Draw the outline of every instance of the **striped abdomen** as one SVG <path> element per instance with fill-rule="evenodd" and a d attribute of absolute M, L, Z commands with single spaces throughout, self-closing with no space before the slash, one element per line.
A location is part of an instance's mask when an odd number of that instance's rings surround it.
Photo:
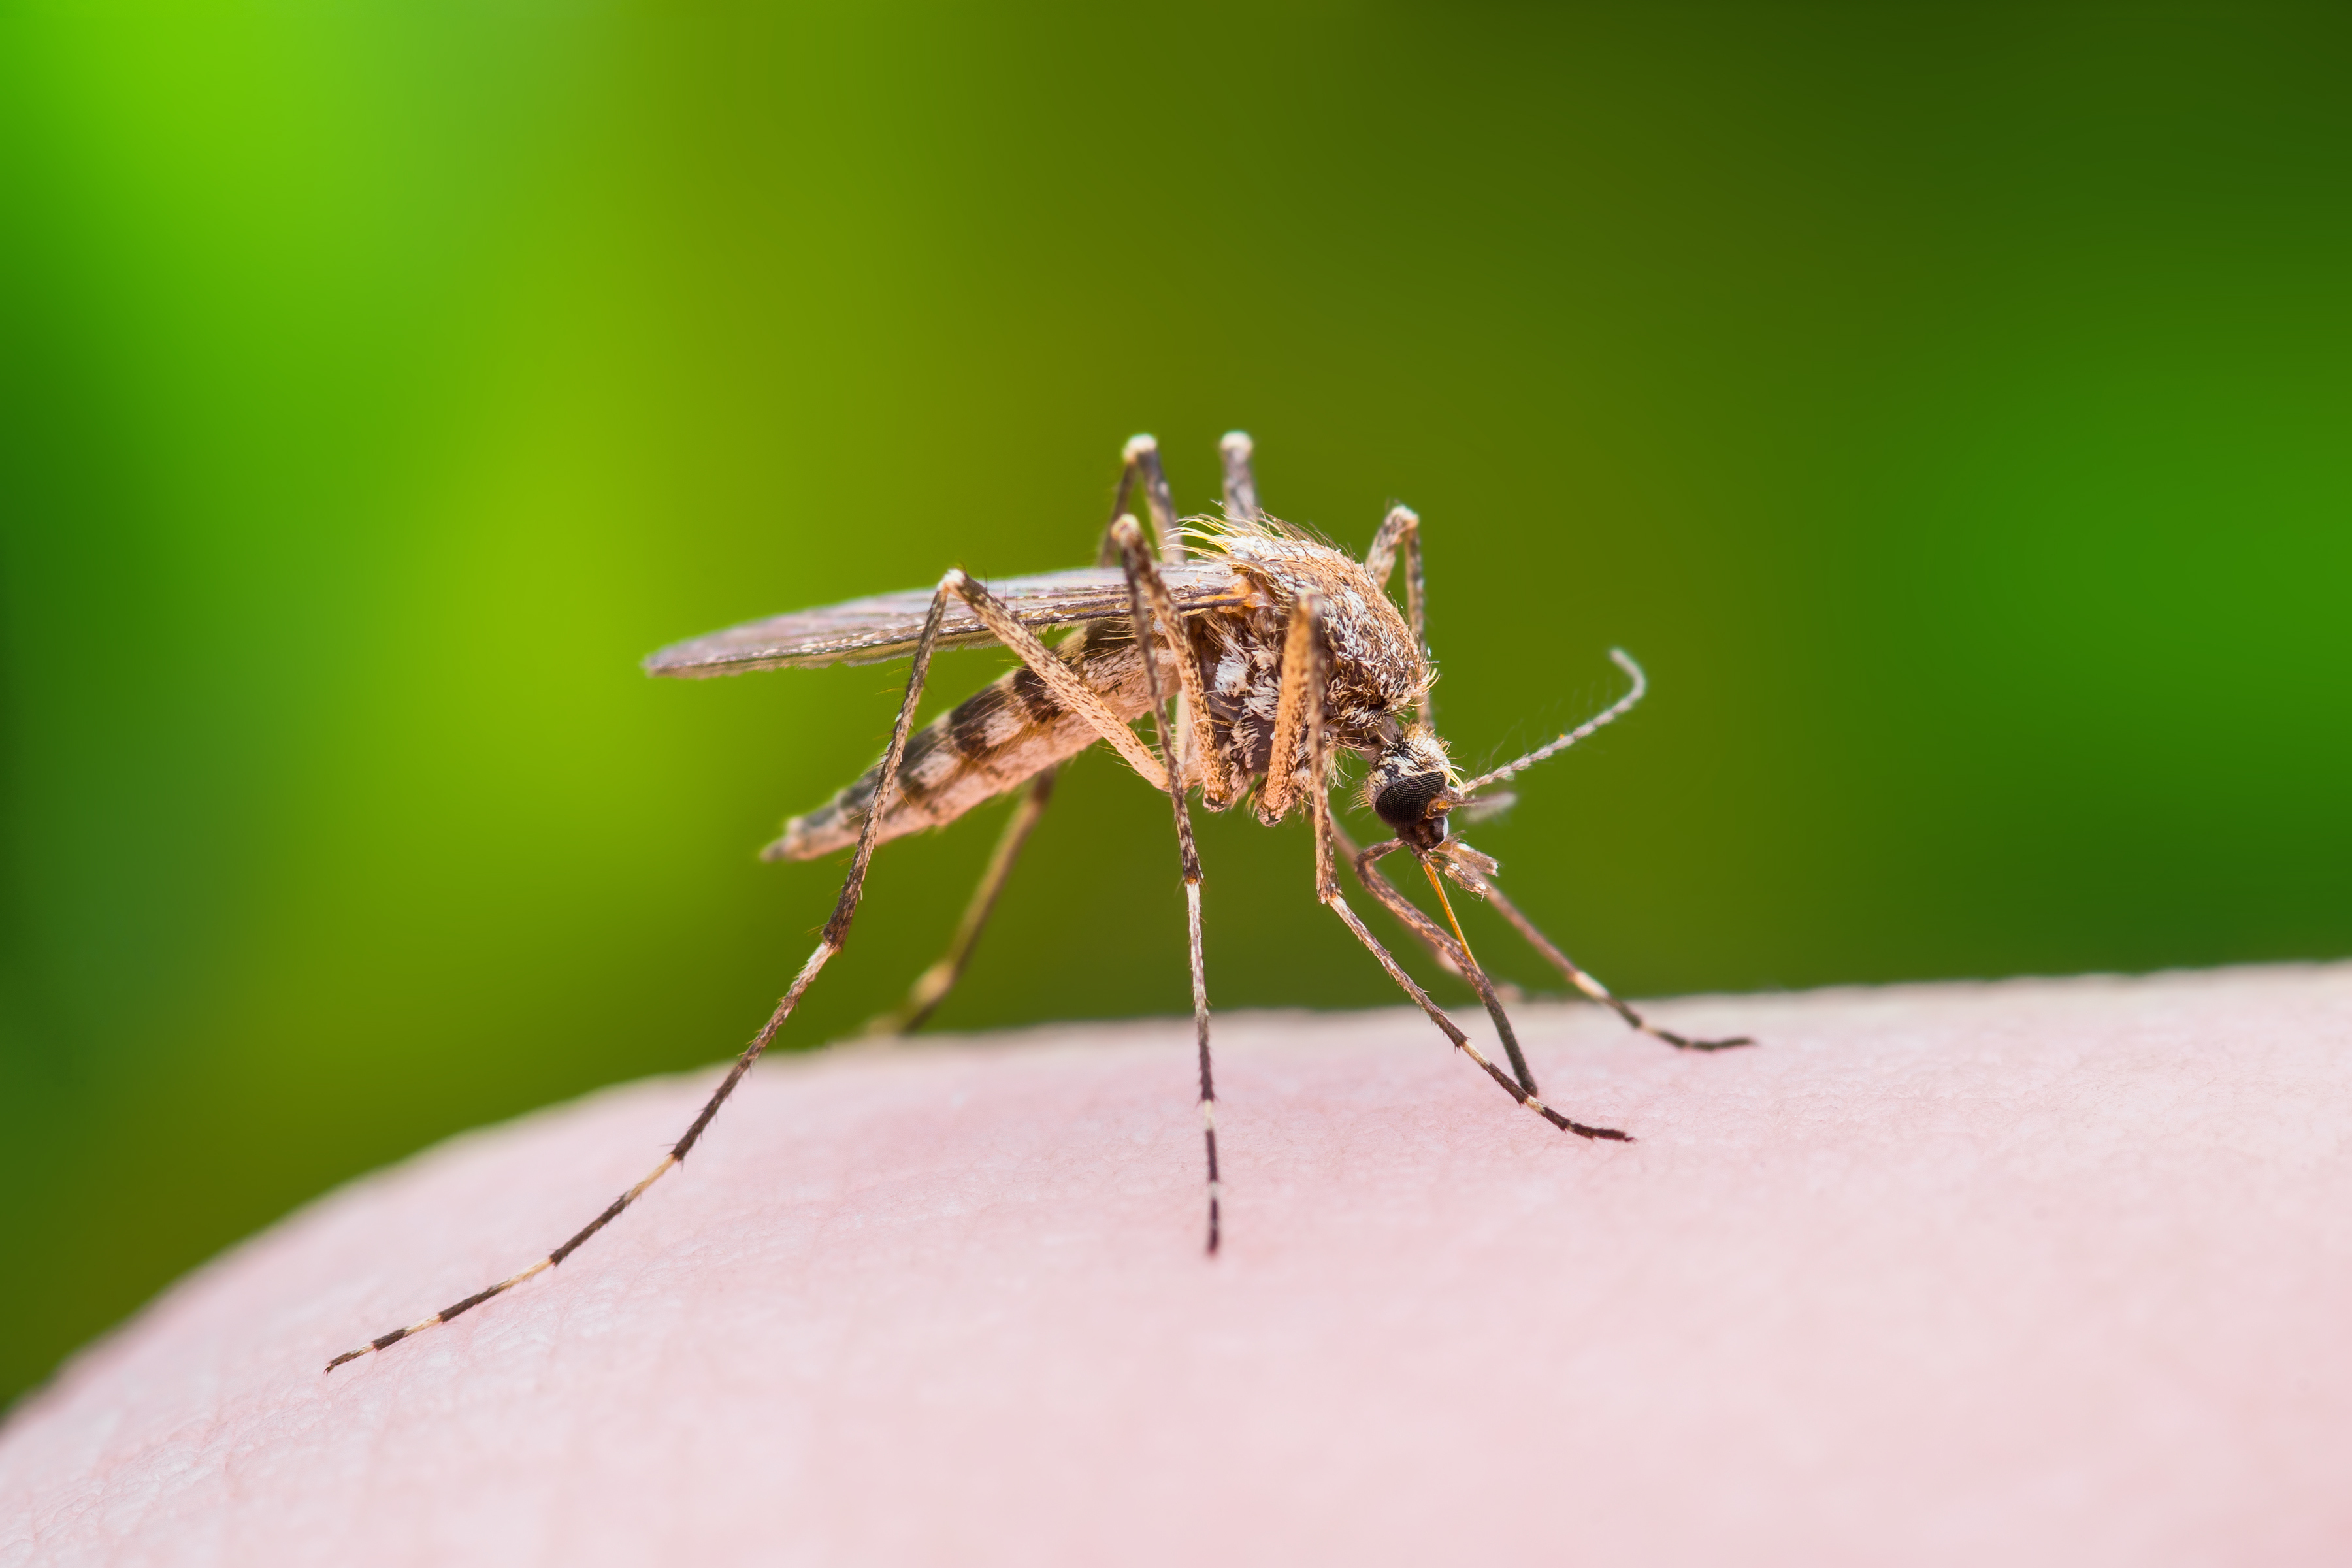
<path fill-rule="evenodd" d="M 911 735 L 879 837 L 886 840 L 946 823 L 1100 739 L 1084 719 L 1065 711 L 1037 674 L 1022 666 Z M 1122 721 L 1139 717 L 1149 706 L 1147 683 L 1129 623 L 1123 619 L 1088 624 L 1060 649 L 1060 657 Z M 783 836 L 762 851 L 763 858 L 809 859 L 855 845 L 870 809 L 880 773 L 878 762 L 822 808 L 788 821 Z M 1176 674 L 1163 656 L 1161 677 L 1172 691 Z"/>

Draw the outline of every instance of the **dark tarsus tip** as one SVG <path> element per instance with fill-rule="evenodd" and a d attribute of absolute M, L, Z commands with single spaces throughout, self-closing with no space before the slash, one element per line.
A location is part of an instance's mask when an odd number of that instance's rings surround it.
<path fill-rule="evenodd" d="M 1677 1048 L 1706 1052 L 1756 1046 L 1758 1042 L 1751 1037 L 1738 1037 L 1714 1040 L 1694 1039 L 1659 1029 L 1658 1034 Z"/>
<path fill-rule="evenodd" d="M 1589 1140 L 1621 1142 L 1630 1143 L 1637 1141 L 1632 1135 L 1620 1130 L 1591 1126 L 1576 1122 L 1547 1106 L 1541 1108 L 1541 1114 L 1557 1128 L 1575 1133 Z"/>
<path fill-rule="evenodd" d="M 629 1197 L 625 1194 L 612 1203 L 601 1215 L 551 1254 L 549 1258 L 550 1266 L 559 1266 L 574 1251 L 628 1206 Z M 673 1152 L 673 1158 L 682 1163 L 687 1149 L 707 1123 L 717 1102 L 715 1098 L 688 1136 Z M 740 1061 L 734 1076 L 740 1077 L 741 1066 Z"/>
<path fill-rule="evenodd" d="M 378 1337 L 363 1349 L 341 1353 L 328 1363 L 323 1370 L 325 1373 L 330 1373 L 339 1366 L 375 1352 L 381 1352 L 408 1336 L 412 1330 L 402 1328 Z"/>
<path fill-rule="evenodd" d="M 439 1316 L 439 1321 L 446 1322 L 501 1293 L 508 1287 L 503 1283 L 479 1291 L 442 1310 Z"/>

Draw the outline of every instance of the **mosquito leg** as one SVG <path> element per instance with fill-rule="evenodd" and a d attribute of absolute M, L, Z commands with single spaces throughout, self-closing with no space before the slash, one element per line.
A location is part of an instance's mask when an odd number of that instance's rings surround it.
<path fill-rule="evenodd" d="M 1198 781 L 1202 790 L 1202 803 L 1209 810 L 1225 810 L 1239 795 L 1238 780 L 1229 788 L 1205 699 L 1205 679 L 1181 632 L 1170 640 L 1182 684 L 1176 709 L 1175 729 L 1180 738 L 1179 776 Z M 1117 533 L 1136 487 L 1144 490 L 1157 543 L 1157 561 L 1176 563 L 1185 559 L 1182 537 L 1176 525 L 1172 496 L 1160 462 L 1156 437 L 1139 434 L 1128 442 L 1112 515 L 1098 549 L 1098 565 L 1118 565 L 1124 556 Z M 1163 584 L 1155 575 L 1151 584 L 1159 595 L 1152 607 L 1173 626 L 1183 626 Z"/>
<path fill-rule="evenodd" d="M 1450 952 L 1456 970 L 1477 992 L 1496 1026 L 1519 1085 L 1530 1095 L 1539 1092 L 1496 988 L 1478 965 L 1457 925 L 1452 938 L 1403 896 L 1377 868 L 1377 861 L 1405 847 L 1399 837 L 1355 853 L 1353 864 L 1361 883 L 1426 944 L 1434 951 Z M 1433 869 L 1431 880 L 1450 921 L 1454 915 Z"/>
<path fill-rule="evenodd" d="M 1170 774 L 1127 723 L 1119 720 L 1098 695 L 983 585 L 959 569 L 947 574 L 940 589 L 964 599 L 992 635 L 1020 658 L 1043 689 L 1024 698 L 1033 705 L 1050 703 L 1082 718 L 1157 790 L 1170 788 Z"/>
<path fill-rule="evenodd" d="M 1298 776 L 1302 740 L 1307 747 L 1306 762 L 1310 780 L 1305 793 L 1313 795 L 1312 780 L 1322 777 L 1322 760 L 1314 754 L 1321 741 L 1323 689 L 1327 679 L 1328 650 L 1322 647 L 1319 598 L 1311 595 L 1294 604 L 1286 634 L 1281 679 L 1267 764 L 1255 807 L 1262 822 L 1271 826 L 1280 821 L 1302 790 Z"/>
<path fill-rule="evenodd" d="M 1178 531 L 1172 495 L 1162 468 L 1156 437 L 1140 433 L 1129 440 L 1124 450 L 1122 474 L 1098 552 L 1097 565 L 1109 566 L 1120 563 L 1120 549 L 1114 536 L 1118 520 L 1129 512 L 1131 494 L 1139 484 L 1143 490 L 1153 530 L 1160 562 L 1176 563 L 1186 559 L 1181 537 Z"/>
<path fill-rule="evenodd" d="M 1050 800 L 1057 770 L 1050 766 L 1034 776 L 1007 822 L 945 954 L 916 979 L 901 1006 L 869 1020 L 862 1032 L 868 1037 L 901 1036 L 913 1033 L 926 1022 L 960 980 L 1021 852 Z"/>
<path fill-rule="evenodd" d="M 1395 906 L 1391 896 L 1402 897 L 1379 871 L 1367 872 L 1360 848 L 1335 817 L 1331 830 L 1339 858 L 1349 866 L 1366 890 L 1392 910 Z M 1468 983 L 1459 963 L 1433 923 L 1424 919 L 1405 921 L 1406 930 L 1424 945 L 1433 960 L 1446 972 Z M 1374 877 L 1388 887 L 1386 894 L 1374 888 Z"/>
<path fill-rule="evenodd" d="M 1171 794 L 1182 856 L 1187 898 L 1196 1029 L 1200 1051 L 1204 1134 L 1209 1163 L 1209 1251 L 1219 1246 L 1221 1207 L 1216 1161 L 1206 995 L 1201 939 L 1199 861 L 1193 847 L 1184 780 L 1172 746 L 1171 726 L 1156 717 L 1161 756 L 1154 759 L 1133 732 L 986 589 L 960 571 L 950 573 L 941 586 L 965 599 L 990 631 L 1021 658 L 1066 710 L 1080 713 L 1134 765 L 1150 784 Z M 1168 606 L 1171 639 L 1181 636 L 1181 623 L 1134 520 L 1124 516 L 1114 525 L 1113 538 L 1122 551 L 1129 580 L 1130 614 L 1143 658 L 1148 691 L 1156 716 L 1160 714 L 1159 667 L 1150 635 L 1150 611 L 1154 602 Z"/>
<path fill-rule="evenodd" d="M 1220 451 L 1223 472 L 1223 500 L 1224 512 L 1229 520 L 1255 523 L 1263 518 L 1253 469 L 1254 443 L 1246 432 L 1231 431 L 1220 439 Z"/>
<path fill-rule="evenodd" d="M 1320 599 L 1309 596 L 1295 606 L 1286 638 L 1284 679 L 1276 723 L 1276 744 L 1267 775 L 1267 790 L 1289 779 L 1295 766 L 1294 754 L 1282 747 L 1283 735 L 1303 736 L 1307 758 L 1307 798 L 1315 843 L 1317 898 L 1337 914 L 1394 981 L 1449 1039 L 1516 1100 L 1558 1128 L 1592 1140 L 1632 1141 L 1621 1131 L 1579 1123 L 1556 1111 L 1476 1048 L 1463 1031 L 1407 973 L 1343 899 L 1335 875 L 1333 825 L 1328 798 L 1323 713 L 1328 655 L 1320 633 Z"/>
<path fill-rule="evenodd" d="M 1111 536 L 1129 574 L 1131 600 L 1139 596 L 1160 624 L 1169 628 L 1168 653 L 1179 674 L 1180 687 L 1174 733 L 1191 738 L 1175 776 L 1198 781 L 1207 808 L 1221 811 L 1239 795 L 1239 782 L 1231 780 L 1209 724 L 1205 682 L 1197 659 L 1192 654 L 1181 616 L 1132 515 L 1123 515 L 1112 526 Z M 1160 678 L 1155 664 L 1149 669 L 1149 689 L 1157 690 Z M 1139 646 L 1151 646 L 1143 638 L 1139 622 Z"/>
<path fill-rule="evenodd" d="M 874 800 L 836 905 L 817 945 L 770 1016 L 726 1074 L 688 1128 L 657 1165 L 579 1231 L 541 1260 L 413 1325 L 390 1331 L 327 1363 L 326 1372 L 447 1321 L 562 1262 L 644 1194 L 656 1181 L 684 1162 L 734 1089 L 780 1031 L 826 963 L 842 950 L 864 890 L 864 883 L 901 763 L 950 593 L 968 579 L 959 571 L 950 573 L 934 595 L 913 658 L 908 683 L 879 773 Z"/>
<path fill-rule="evenodd" d="M 1202 874 L 1172 744 L 1174 728 L 1165 714 L 1156 659 L 1151 655 L 1156 616 L 1178 650 L 1180 668 L 1186 665 L 1180 649 L 1183 628 L 1160 572 L 1144 543 L 1140 528 L 1131 517 L 1122 517 L 1114 527 L 1114 537 L 1120 548 L 1128 578 L 1132 620 L 1139 644 L 1144 649 L 1147 687 L 1162 760 L 1178 786 L 1170 790 L 1187 905 L 1189 961 L 1195 1027 L 1207 1169 L 1207 1251 L 1213 1256 L 1220 1249 L 1221 1189 L 1216 1142 L 1209 1005 L 1205 980 L 1202 915 Z"/>
<path fill-rule="evenodd" d="M 1328 802 L 1310 801 L 1318 832 L 1318 898 L 1336 913 L 1400 987 L 1431 1019 L 1451 1042 L 1518 1102 L 1557 1128 L 1593 1140 L 1633 1142 L 1632 1136 L 1619 1130 L 1583 1124 L 1570 1119 L 1546 1104 L 1482 1053 L 1399 964 L 1346 902 L 1330 873 L 1330 847 L 1327 831 L 1329 821 Z"/>
<path fill-rule="evenodd" d="M 1385 587 L 1401 547 L 1405 558 L 1408 619 L 1416 648 L 1426 654 L 1428 647 L 1425 621 L 1425 585 L 1419 517 L 1411 508 L 1395 504 L 1387 514 L 1365 559 L 1364 565 L 1376 583 Z M 1425 692 L 1420 704 L 1419 716 L 1421 722 L 1433 726 L 1433 705 Z"/>
<path fill-rule="evenodd" d="M 1572 962 L 1498 890 L 1488 883 L 1483 894 L 1549 963 L 1588 997 L 1613 1010 L 1628 1026 L 1681 1049 L 1709 1051 L 1749 1046 L 1756 1042 L 1748 1037 L 1711 1039 L 1694 1039 L 1648 1023 L 1634 1008 L 1614 995 L 1604 984 Z"/>
<path fill-rule="evenodd" d="M 1332 833 L 1339 857 L 1359 879 L 1360 884 L 1386 907 L 1395 909 L 1395 900 L 1402 897 L 1382 873 L 1361 863 L 1361 851 L 1334 816 Z M 1423 917 L 1417 923 L 1406 921 L 1407 929 L 1426 948 L 1433 959 L 1447 973 L 1469 984 L 1469 981 L 1449 943 L 1444 942 L 1438 928 Z M 1526 1001 L 1524 993 L 1509 981 L 1488 977 L 1497 994 L 1507 1004 Z"/>

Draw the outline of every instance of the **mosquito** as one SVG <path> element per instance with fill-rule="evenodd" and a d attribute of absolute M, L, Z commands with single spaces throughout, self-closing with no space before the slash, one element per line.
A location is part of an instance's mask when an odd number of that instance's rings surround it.
<path fill-rule="evenodd" d="M 919 1027 L 954 987 L 1051 793 L 1059 766 L 1100 741 L 1170 801 L 1187 909 L 1189 964 L 1206 1162 L 1207 1253 L 1220 1249 L 1222 1211 L 1199 862 L 1189 802 L 1217 813 L 1247 804 L 1268 826 L 1303 810 L 1315 838 L 1315 892 L 1444 1036 L 1516 1102 L 1559 1130 L 1589 1140 L 1632 1142 L 1627 1132 L 1576 1121 L 1541 1098 L 1496 984 L 1475 958 L 1447 895 L 1448 882 L 1492 905 L 1570 984 L 1634 1028 L 1682 1050 L 1711 1051 L 1752 1044 L 1749 1038 L 1693 1039 L 1652 1024 L 1553 944 L 1494 884 L 1498 864 L 1452 833 L 1450 818 L 1470 822 L 1510 801 L 1499 786 L 1626 714 L 1647 691 L 1644 673 L 1622 649 L 1610 652 L 1631 688 L 1607 709 L 1507 764 L 1465 780 L 1433 728 L 1420 517 L 1407 506 L 1391 508 L 1361 562 L 1260 508 L 1246 434 L 1223 437 L 1223 516 L 1178 519 L 1153 437 L 1131 438 L 1096 567 L 982 582 L 956 568 L 931 588 L 884 595 L 754 622 L 664 648 L 643 661 L 651 675 L 686 679 L 912 658 L 911 674 L 883 758 L 822 807 L 791 820 L 762 858 L 806 860 L 853 848 L 845 885 L 815 950 L 682 1136 L 656 1167 L 559 1247 L 519 1273 L 328 1363 L 327 1372 L 457 1317 L 561 1264 L 685 1160 L 829 961 L 844 949 L 878 844 L 950 822 L 1002 794 L 1023 793 L 946 952 L 868 1032 L 897 1035 Z M 1338 861 L 1448 971 L 1467 981 L 1491 1018 L 1509 1067 L 1493 1061 L 1406 972 L 1341 894 Z M 1015 655 L 1017 668 L 919 730 L 912 722 L 938 650 L 992 644 Z M 1394 835 L 1360 849 L 1333 819 L 1333 763 L 1345 752 L 1368 764 L 1359 798 Z M 1446 921 L 1442 927 L 1402 894 L 1379 865 L 1399 852 L 1418 863 Z M 1402 557 L 1404 611 L 1387 589 Z M 1150 538 L 1129 505 L 1139 492 L 1152 523 Z M 1150 745 L 1133 726 L 1150 715 Z"/>

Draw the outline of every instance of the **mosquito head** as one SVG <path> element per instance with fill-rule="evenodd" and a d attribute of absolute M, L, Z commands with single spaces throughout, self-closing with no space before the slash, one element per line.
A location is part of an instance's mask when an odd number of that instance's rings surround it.
<path fill-rule="evenodd" d="M 1446 814 L 1456 803 L 1444 745 L 1425 728 L 1417 725 L 1402 732 L 1377 755 L 1366 778 L 1362 797 L 1370 809 L 1413 847 L 1426 851 L 1444 842 L 1447 836 Z"/>

